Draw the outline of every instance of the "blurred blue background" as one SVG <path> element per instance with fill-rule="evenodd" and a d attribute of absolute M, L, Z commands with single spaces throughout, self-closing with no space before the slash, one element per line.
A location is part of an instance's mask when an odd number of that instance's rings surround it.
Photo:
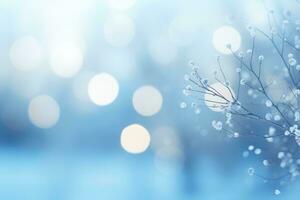
<path fill-rule="evenodd" d="M 262 161 L 252 154 L 248 159 L 242 157 L 250 141 L 230 140 L 211 129 L 211 120 L 219 115 L 202 106 L 200 114 L 195 114 L 191 108 L 181 109 L 179 104 L 190 101 L 181 93 L 186 84 L 182 76 L 190 70 L 188 64 L 190 60 L 195 60 L 202 66 L 201 71 L 208 76 L 215 69 L 217 53 L 212 44 L 212 35 L 217 28 L 226 25 L 234 27 L 241 34 L 243 50 L 249 48 L 249 38 L 246 28 L 249 23 L 264 27 L 266 21 L 264 4 L 258 0 L 245 1 L 229 0 L 101 0 L 0 0 L 0 199 L 23 200 L 60 199 L 69 200 L 104 199 L 197 199 L 209 200 L 298 199 L 299 191 L 297 182 L 284 188 L 281 195 L 274 196 L 273 191 L 277 187 L 247 175 L 248 167 Z M 89 99 L 88 84 L 93 75 L 106 72 L 113 76 L 119 85 L 118 97 L 110 104 L 105 106 L 98 106 Z M 151 137 L 151 142 L 145 151 L 139 154 L 132 154 L 126 151 L 120 143 L 120 136 L 124 128 L 136 122 L 147 129 Z M 143 85 L 151 85 L 159 91 L 163 100 L 160 110 L 152 116 L 143 116 L 135 110 L 132 101 L 134 92 Z M 42 105 L 30 116 L 30 101 L 40 95 L 46 95 L 52 98 L 59 107 L 58 113 Z M 265 1 L 266 6 L 282 12 L 286 10 L 300 11 L 296 1 L 274 1 Z M 41 118 L 46 124 L 50 113 L 59 118 L 51 127 L 43 128 L 37 126 Z M 225 62 L 229 64 L 233 62 L 229 56 L 225 56 Z M 69 65 L 70 68 L 63 69 L 62 65 Z M 230 74 L 234 68 L 225 70 Z"/>

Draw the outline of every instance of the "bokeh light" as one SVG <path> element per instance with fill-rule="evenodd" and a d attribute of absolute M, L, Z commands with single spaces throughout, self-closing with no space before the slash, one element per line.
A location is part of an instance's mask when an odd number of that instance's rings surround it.
<path fill-rule="evenodd" d="M 274 200 L 275 189 L 279 189 L 284 200 L 293 200 L 300 192 L 297 183 L 293 190 L 280 182 L 264 184 L 257 176 L 248 177 L 247 168 L 251 167 L 257 174 L 272 178 L 294 169 L 286 167 L 279 171 L 277 167 L 280 161 L 277 157 L 277 146 L 281 149 L 281 130 L 275 123 L 281 124 L 286 120 L 279 116 L 274 106 L 285 112 L 287 103 L 298 113 L 288 119 L 292 125 L 300 123 L 297 98 L 299 85 L 291 87 L 287 70 L 283 70 L 284 65 L 274 47 L 257 31 L 253 58 L 253 69 L 259 73 L 258 65 L 264 55 L 261 71 L 262 82 L 273 104 L 261 97 L 259 90 L 250 89 L 259 84 L 239 61 L 242 57 L 246 65 L 250 63 L 253 35 L 249 27 L 257 27 L 269 34 L 277 34 L 286 28 L 286 37 L 296 49 L 300 46 L 299 17 L 300 3 L 296 0 L 279 1 L 269 0 L 235 1 L 231 0 L 189 1 L 158 0 L 150 1 L 126 0 L 29 0 L 25 1 L 1 0 L 0 5 L 0 96 L 0 163 L 0 199 L 72 199 L 76 200 L 97 199 L 216 199 L 221 200 L 236 199 L 251 200 L 255 199 Z M 226 96 L 229 102 L 233 100 L 229 91 L 223 84 L 214 83 L 218 81 L 229 85 L 238 97 L 238 83 L 242 83 L 237 103 L 245 102 L 251 112 L 256 113 L 264 121 L 258 126 L 253 125 L 256 121 L 238 117 L 223 107 L 229 106 L 225 100 L 198 90 L 198 85 L 187 80 L 198 74 L 193 80 L 203 81 Z M 295 82 L 299 83 L 300 59 L 298 51 L 282 44 L 286 41 L 276 37 L 275 41 L 285 60 L 289 65 L 293 53 L 294 64 L 290 68 L 295 75 Z M 274 126 L 274 141 L 266 137 L 270 132 L 263 122 L 270 119 L 270 126 Z M 291 134 L 282 143 L 293 152 L 295 145 L 289 145 L 295 137 Z M 279 26 L 269 27 L 267 23 L 273 13 Z M 219 71 L 217 54 L 224 54 L 218 57 L 226 79 Z M 257 137 L 251 137 L 260 134 L 267 139 L 266 144 Z M 242 107 L 229 105 L 235 111 L 243 111 Z M 272 152 L 268 151 L 272 141 L 275 146 Z M 253 145 L 253 150 L 248 149 L 248 145 Z M 298 155 L 292 158 L 297 163 Z M 266 159 L 269 165 L 262 165 Z M 231 55 L 231 51 L 235 52 L 238 56 Z M 283 27 L 281 20 L 286 20 Z"/>
<path fill-rule="evenodd" d="M 59 76 L 64 78 L 68 78 L 73 76 L 78 73 L 78 72 L 82 66 L 83 62 L 83 53 L 80 47 L 74 44 L 70 43 L 61 43 L 56 46 L 55 46 L 51 49 L 50 60 L 50 64 L 52 69 L 55 74 Z"/>
<path fill-rule="evenodd" d="M 146 128 L 138 124 L 132 124 L 123 129 L 120 140 L 122 148 L 126 151 L 133 154 L 137 154 L 142 153 L 149 147 L 151 138 L 150 139 L 150 135 Z"/>
<path fill-rule="evenodd" d="M 104 36 L 107 42 L 111 45 L 115 47 L 125 47 L 133 40 L 135 33 L 135 28 L 134 24 L 130 18 L 130 17 L 123 14 L 119 14 L 117 15 L 113 15 L 109 18 L 107 20 L 104 25 Z"/>
<path fill-rule="evenodd" d="M 212 42 L 216 50 L 223 54 L 232 54 L 230 53 L 235 52 L 240 48 L 241 42 L 241 37 L 238 31 L 232 27 L 228 26 L 223 26 L 219 28 L 213 33 L 213 37 Z"/>
<path fill-rule="evenodd" d="M 122 11 L 130 9 L 131 7 L 135 5 L 136 1 L 137 0 L 108 0 L 108 3 L 111 8 L 114 9 Z"/>
<path fill-rule="evenodd" d="M 186 46 L 190 45 L 194 42 L 198 35 L 197 32 L 198 28 L 195 24 L 195 18 L 194 20 L 193 16 L 187 15 L 181 15 L 183 16 L 178 16 L 171 21 L 173 22 L 170 23 L 168 31 L 169 31 L 169 36 L 171 41 L 178 46 Z"/>
<path fill-rule="evenodd" d="M 153 41 L 150 41 L 149 48 L 149 50 L 150 54 L 155 62 L 161 65 L 168 65 L 173 62 L 176 58 L 178 52 L 177 48 L 169 39 L 169 38 L 163 35 L 153 39 Z"/>
<path fill-rule="evenodd" d="M 117 98 L 119 91 L 119 86 L 117 81 L 114 77 L 109 74 L 105 73 L 101 73 L 96 75 L 89 81 L 88 88 L 88 92 L 89 96 L 93 103 L 98 104 L 96 105 L 102 106 L 107 105 L 111 103 Z"/>
<path fill-rule="evenodd" d="M 261 1 L 252 1 L 248 4 L 243 6 L 245 7 L 242 9 L 247 15 L 247 19 L 248 17 L 249 24 L 257 26 L 267 26 L 268 24 L 268 19 L 267 15 L 265 2 Z M 270 4 L 270 2 L 268 2 L 268 9 L 272 10 L 272 6 Z M 256 14 L 253 14 L 254 13 Z"/>
<path fill-rule="evenodd" d="M 60 115 L 60 108 L 56 100 L 51 97 L 47 95 L 41 95 L 32 99 L 30 102 L 28 110 L 28 115 L 31 122 L 36 126 L 40 128 L 44 128 L 44 129 L 52 127 L 58 122 Z"/>
<path fill-rule="evenodd" d="M 160 126 L 154 130 L 152 136 L 152 140 L 151 145 L 154 149 L 159 150 L 163 148 L 179 148 L 180 146 L 180 140 L 178 137 L 178 135 L 177 130 L 170 126 Z"/>
<path fill-rule="evenodd" d="M 37 67 L 41 64 L 42 58 L 42 48 L 38 40 L 31 36 L 24 36 L 15 41 L 10 50 L 10 59 L 12 63 L 17 69 L 22 70 L 31 70 Z"/>
<path fill-rule="evenodd" d="M 154 150 L 155 154 L 155 158 L 154 161 L 156 169 L 161 173 L 167 175 L 171 175 L 169 174 L 175 173 L 181 169 L 183 162 L 183 154 L 181 140 L 179 137 L 178 131 L 171 126 L 160 126 L 153 131 L 151 135 L 151 146 Z"/>
<path fill-rule="evenodd" d="M 233 102 L 233 97 L 235 97 L 233 90 L 228 86 L 228 89 L 226 86 L 219 82 L 217 82 L 212 84 L 209 86 L 215 90 L 213 91 L 216 91 L 222 96 L 226 98 L 226 100 L 218 96 L 214 95 L 210 93 L 205 93 L 204 97 L 205 103 L 207 106 L 207 107 L 216 112 L 222 112 L 227 105 L 228 107 L 228 101 L 231 102 Z"/>
<path fill-rule="evenodd" d="M 140 115 L 145 116 L 152 116 L 159 112 L 162 106 L 163 102 L 163 98 L 159 90 L 152 86 L 143 86 L 139 88 L 134 92 L 133 96 L 132 101 L 134 108 Z"/>

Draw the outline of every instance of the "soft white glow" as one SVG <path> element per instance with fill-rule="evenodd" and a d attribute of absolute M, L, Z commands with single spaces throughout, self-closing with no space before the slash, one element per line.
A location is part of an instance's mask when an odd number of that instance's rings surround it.
<path fill-rule="evenodd" d="M 117 81 L 114 77 L 109 74 L 105 73 L 102 73 L 95 76 L 89 81 L 88 88 L 88 93 L 91 100 L 96 104 L 102 106 L 107 105 L 111 103 L 115 100 L 118 95 L 119 90 L 119 86 Z"/>
<path fill-rule="evenodd" d="M 55 46 L 60 43 L 74 42 L 82 48 L 84 48 L 85 42 L 84 40 L 86 31 L 89 30 L 89 23 L 86 23 L 90 16 L 91 8 L 95 6 L 92 0 L 65 0 L 51 1 L 35 1 L 34 6 L 31 12 L 36 13 L 38 17 L 43 26 L 43 36 L 45 37 L 45 41 L 49 47 Z"/>
<path fill-rule="evenodd" d="M 219 28 L 214 32 L 212 42 L 216 50 L 224 54 L 231 54 L 231 51 L 235 52 L 240 48 L 241 42 L 241 37 L 238 31 L 236 31 L 233 27 L 227 26 L 223 26 Z M 230 45 L 230 49 L 228 48 Z"/>
<path fill-rule="evenodd" d="M 139 88 L 134 92 L 134 93 L 132 101 L 133 103 L 134 109 L 141 115 L 146 116 L 150 116 L 154 115 L 159 112 L 162 106 L 163 101 L 163 97 L 162 96 L 158 89 L 157 89 L 152 86 L 143 86 Z"/>
<path fill-rule="evenodd" d="M 224 99 L 218 96 L 215 96 L 208 92 L 204 95 L 205 104 L 212 110 L 216 112 L 222 112 L 228 105 L 226 100 L 230 101 L 228 102 L 233 102 L 234 100 L 233 98 L 234 96 L 235 97 L 232 89 L 231 89 L 228 85 L 229 89 L 222 84 L 218 82 L 215 83 L 210 85 L 210 87 L 214 89 L 214 91 L 216 91 L 222 96 L 226 98 Z M 233 97 L 231 96 L 233 95 Z"/>
<path fill-rule="evenodd" d="M 132 21 L 128 16 L 124 15 L 115 15 L 110 18 L 105 22 L 104 27 L 104 36 L 107 42 L 111 45 L 117 47 L 124 47 L 128 45 L 132 40 L 134 37 L 135 33 L 135 29 L 134 25 Z"/>
<path fill-rule="evenodd" d="M 151 55 L 155 62 L 156 61 L 158 64 L 163 65 L 167 65 L 173 62 L 175 59 L 177 55 L 177 47 L 173 44 L 172 44 L 168 38 L 164 36 L 161 36 L 156 38 L 152 41 L 150 41 L 149 46 L 150 55 Z"/>
<path fill-rule="evenodd" d="M 155 153 L 154 162 L 156 169 L 160 172 L 164 174 L 168 174 L 168 175 L 173 173 L 180 169 L 184 160 L 181 143 L 176 130 L 172 127 L 167 126 L 163 126 L 156 129 L 151 136 L 151 145 L 153 148 Z"/>
<path fill-rule="evenodd" d="M 133 124 L 123 129 L 120 140 L 122 148 L 128 152 L 131 153 L 136 154 L 144 152 L 148 147 L 150 143 L 150 139 L 151 140 L 149 132 L 142 126 L 138 124 Z"/>
<path fill-rule="evenodd" d="M 36 97 L 32 99 L 29 105 L 28 111 L 28 115 L 31 122 L 36 126 L 40 128 L 49 128 L 55 125 L 59 119 L 60 115 L 60 109 L 58 103 L 51 97 L 46 95 L 42 95 Z"/>
<path fill-rule="evenodd" d="M 59 44 L 51 50 L 50 59 L 50 64 L 54 73 L 58 75 L 59 76 L 66 78 L 74 76 L 80 69 L 83 63 L 83 54 L 80 48 L 77 46 L 73 44 L 69 44 L 65 43 L 66 44 Z"/>
<path fill-rule="evenodd" d="M 134 6 L 134 5 L 136 2 L 136 0 L 108 0 L 109 5 L 112 9 L 121 10 L 127 10 L 133 6 Z"/>
<path fill-rule="evenodd" d="M 168 31 L 169 32 L 169 36 L 171 41 L 178 46 L 187 46 L 192 44 L 199 35 L 198 29 L 199 27 L 197 22 L 196 22 L 194 17 L 189 14 L 190 15 L 186 15 L 178 16 L 170 23 Z"/>
<path fill-rule="evenodd" d="M 265 2 L 261 1 L 250 1 L 245 4 L 243 4 L 244 6 L 244 12 L 246 15 L 248 19 L 249 23 L 250 23 L 253 25 L 259 26 L 260 25 L 267 25 L 268 23 L 268 18 L 265 6 Z M 269 1 L 268 3 L 268 10 L 270 10 L 272 9 Z"/>
<path fill-rule="evenodd" d="M 42 56 L 42 49 L 39 42 L 33 37 L 29 36 L 25 36 L 15 41 L 10 50 L 10 59 L 12 63 L 17 69 L 24 70 L 31 70 L 37 67 L 41 64 Z"/>
<path fill-rule="evenodd" d="M 172 127 L 166 126 L 161 126 L 154 130 L 152 134 L 151 135 L 151 146 L 156 150 L 158 154 L 161 152 L 166 152 L 168 148 L 169 149 L 172 148 L 172 149 L 176 148 L 180 148 L 181 145 L 179 140 L 177 131 Z M 160 150 L 165 149 L 165 151 L 162 151 Z"/>

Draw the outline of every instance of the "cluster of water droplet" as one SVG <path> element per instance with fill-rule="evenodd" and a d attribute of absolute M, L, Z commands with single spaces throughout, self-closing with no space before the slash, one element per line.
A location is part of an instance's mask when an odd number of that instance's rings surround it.
<path fill-rule="evenodd" d="M 262 149 L 254 146 L 255 145 L 249 145 L 246 151 L 243 152 L 243 157 L 249 157 L 250 153 L 253 153 L 255 155 L 260 155 L 262 153 Z"/>
<path fill-rule="evenodd" d="M 280 167 L 283 168 L 288 168 L 289 171 L 294 177 L 299 175 L 298 165 L 300 160 L 296 160 L 296 163 L 294 159 L 293 160 L 293 155 L 290 153 L 279 152 L 278 155 L 278 159 L 280 159 Z"/>
<path fill-rule="evenodd" d="M 300 130 L 297 124 L 295 124 L 289 128 L 290 129 L 285 131 L 285 135 L 292 136 L 294 136 L 296 142 L 300 147 Z"/>
<path fill-rule="evenodd" d="M 223 123 L 221 121 L 213 120 L 212 122 L 212 126 L 215 130 L 220 131 L 221 131 L 223 127 Z"/>
<path fill-rule="evenodd" d="M 184 76 L 184 80 L 190 84 L 187 85 L 186 85 L 182 92 L 185 96 L 190 96 L 194 94 L 195 90 L 195 88 L 189 83 L 192 81 L 190 80 L 200 81 L 205 85 L 209 84 L 207 79 L 200 79 L 196 74 L 199 67 L 194 61 L 190 61 L 189 64 L 192 68 L 192 70 L 190 74 L 185 74 Z M 201 113 L 201 107 L 199 103 L 198 102 L 194 102 L 190 103 L 190 106 L 186 101 L 185 103 L 184 101 L 180 103 L 180 107 L 181 109 L 185 109 L 189 107 L 193 109 L 194 113 L 198 115 L 199 114 Z"/>
<path fill-rule="evenodd" d="M 238 138 L 241 136 L 253 136 L 261 139 L 266 142 L 266 146 L 254 144 L 249 145 L 242 155 L 246 158 L 252 155 L 257 156 L 261 161 L 261 165 L 265 167 L 270 167 L 279 168 L 288 174 L 284 177 L 289 181 L 300 175 L 300 163 L 298 147 L 300 143 L 300 103 L 299 99 L 300 95 L 300 65 L 299 61 L 300 49 L 300 20 L 293 22 L 287 19 L 282 21 L 282 26 L 270 26 L 270 32 L 267 34 L 252 26 L 247 27 L 253 42 L 258 35 L 265 35 L 267 40 L 259 42 L 269 42 L 274 46 L 272 55 L 275 57 L 269 60 L 269 52 L 264 54 L 258 53 L 254 46 L 244 52 L 232 53 L 239 64 L 235 69 L 238 78 L 238 84 L 233 84 L 235 96 L 232 101 L 222 102 L 217 106 L 218 110 L 211 109 L 223 115 L 223 119 L 213 120 L 211 121 L 212 128 L 230 138 Z M 199 65 L 192 61 L 189 63 L 192 68 L 191 73 L 184 75 L 184 80 L 189 83 L 183 90 L 183 95 L 202 97 L 206 94 L 217 95 L 212 93 L 222 93 L 209 87 L 211 83 L 206 79 L 199 76 Z M 236 121 L 244 123 L 243 117 L 258 121 L 259 126 L 254 125 L 250 125 L 250 130 L 238 128 Z M 220 69 L 213 72 L 215 79 L 225 87 L 230 88 L 231 84 L 228 80 L 221 80 L 225 73 Z M 267 63 L 271 60 L 281 60 L 273 68 L 276 78 L 268 77 L 267 71 L 269 67 Z M 201 102 L 208 101 L 204 98 L 193 98 L 197 101 L 191 105 L 197 115 L 200 113 Z M 248 173 L 251 177 L 259 174 L 259 168 L 249 167 Z M 280 31 L 288 31 L 293 24 L 296 27 L 286 39 Z M 284 42 L 285 47 L 281 44 L 275 46 L 276 41 L 272 39 L 277 36 L 280 42 Z M 180 102 L 180 108 L 187 108 L 188 104 L 185 102 Z M 286 89 L 282 90 L 275 87 L 281 87 L 282 83 L 287 84 Z M 249 110 L 244 100 L 250 101 L 252 105 Z M 273 146 L 272 151 L 276 153 L 271 155 L 267 146 Z M 200 92 L 198 86 L 209 86 L 205 89 Z M 278 189 L 275 189 L 273 194 L 278 195 L 282 192 Z M 251 59 L 249 66 L 243 66 L 243 63 L 247 62 Z M 239 94 L 242 93 L 242 100 L 237 95 L 237 87 Z M 271 90 L 276 90 L 276 94 L 271 94 Z M 269 12 L 274 15 L 274 10 Z M 226 48 L 231 49 L 230 44 Z M 287 17 L 291 13 L 286 13 Z M 269 180 L 265 176 L 264 180 Z"/>
<path fill-rule="evenodd" d="M 289 53 L 288 56 L 288 62 L 290 66 L 296 66 L 297 62 L 297 61 L 293 54 L 291 53 Z M 297 71 L 298 69 L 297 68 L 299 67 L 296 67 Z"/>

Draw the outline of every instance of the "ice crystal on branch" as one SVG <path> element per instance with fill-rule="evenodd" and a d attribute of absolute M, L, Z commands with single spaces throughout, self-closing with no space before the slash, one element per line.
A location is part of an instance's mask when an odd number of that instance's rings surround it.
<path fill-rule="evenodd" d="M 300 53 L 300 26 L 299 21 L 290 15 L 283 17 L 280 24 L 274 15 L 274 11 L 270 11 L 268 15 L 269 26 L 268 30 L 263 30 L 259 28 L 251 26 L 248 27 L 249 35 L 248 37 L 251 42 L 250 48 L 244 52 L 239 52 L 233 51 L 230 44 L 226 45 L 227 49 L 226 54 L 229 52 L 236 64 L 235 69 L 237 80 L 231 82 L 227 77 L 225 68 L 222 63 L 222 58 L 218 56 L 217 60 L 218 70 L 213 72 L 213 79 L 208 79 L 202 76 L 200 71 L 201 67 L 193 61 L 189 63 L 191 67 L 191 73 L 183 77 L 189 83 L 182 93 L 194 99 L 196 105 L 205 105 L 213 111 L 221 113 L 224 117 L 223 120 L 212 120 L 212 126 L 214 129 L 223 133 L 230 138 L 236 137 L 243 138 L 253 137 L 255 141 L 261 141 L 263 148 L 259 148 L 249 145 L 248 149 L 242 155 L 247 158 L 251 154 L 258 156 L 261 160 L 260 164 L 264 167 L 274 168 L 276 173 L 269 176 L 265 176 L 259 173 L 259 171 L 252 167 L 248 170 L 248 175 L 260 177 L 268 182 L 273 181 L 277 181 L 281 183 L 285 183 L 295 179 L 300 173 L 300 156 L 299 152 L 300 140 L 300 103 L 299 99 L 300 91 L 300 67 L 299 63 Z M 274 193 L 279 196 L 280 192 L 277 188 Z M 269 50 L 262 54 L 264 48 Z M 240 124 L 250 124 L 248 127 Z"/>

